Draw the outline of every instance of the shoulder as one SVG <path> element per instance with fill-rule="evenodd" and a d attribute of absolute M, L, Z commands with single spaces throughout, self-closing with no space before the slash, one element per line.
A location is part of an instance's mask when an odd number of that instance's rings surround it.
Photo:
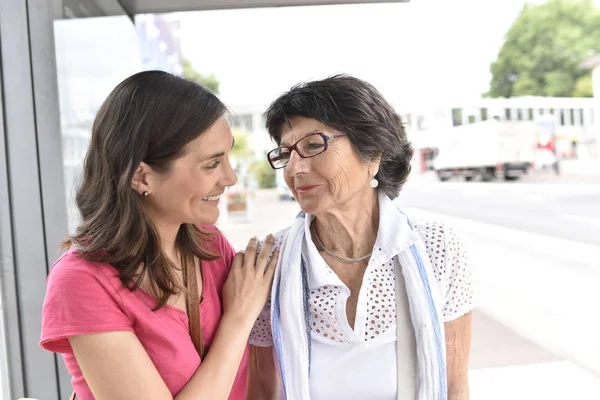
<path fill-rule="evenodd" d="M 214 225 L 203 225 L 198 227 L 201 232 L 207 235 L 206 237 L 207 243 L 209 247 L 209 251 L 218 256 L 227 264 L 232 262 L 233 257 L 235 254 L 235 250 L 229 241 L 222 232 Z"/>
<path fill-rule="evenodd" d="M 280 247 L 286 239 L 291 227 L 289 226 L 273 234 L 275 240 L 271 250 L 271 254 L 277 247 Z M 258 251 L 259 249 L 259 252 L 262 247 L 264 242 L 264 238 L 259 239 L 259 246 Z"/>
<path fill-rule="evenodd" d="M 445 322 L 451 321 L 463 315 L 473 309 L 475 291 L 473 282 L 472 269 L 467 247 L 461 235 L 445 223 L 439 221 L 425 220 L 411 220 L 413 227 L 423 241 L 431 263 L 432 268 L 445 300 L 443 308 L 443 317 Z"/>
<path fill-rule="evenodd" d="M 52 266 L 48 275 L 47 281 L 49 291 L 55 284 L 61 287 L 73 284 L 79 286 L 84 284 L 93 286 L 94 282 L 103 286 L 109 285 L 114 286 L 117 282 L 120 284 L 118 272 L 114 267 L 109 264 L 91 261 L 83 258 L 73 247 L 64 253 Z"/>
<path fill-rule="evenodd" d="M 462 236 L 446 223 L 434 220 L 411 220 L 411 224 L 422 240 L 438 282 L 447 285 L 449 281 L 452 281 L 470 269 L 467 251 L 467 247 Z"/>
<path fill-rule="evenodd" d="M 287 237 L 288 234 L 291 228 L 291 226 L 289 226 L 279 231 L 274 234 L 275 242 L 275 246 L 280 246 Z"/>
<path fill-rule="evenodd" d="M 429 255 L 435 254 L 439 258 L 450 252 L 459 252 L 465 247 L 463 238 L 452 227 L 445 223 L 440 221 L 432 220 L 415 219 L 410 221 L 413 227 L 423 241 Z"/>
<path fill-rule="evenodd" d="M 421 219 L 411 219 L 410 221 L 412 226 L 422 239 L 425 241 L 426 245 L 430 243 L 429 242 L 441 239 L 445 237 L 447 227 L 445 223 L 440 221 L 435 220 Z"/>
<path fill-rule="evenodd" d="M 200 225 L 196 227 L 200 230 L 200 231 L 208 236 L 208 241 L 214 246 L 221 248 L 225 245 L 230 245 L 223 233 L 214 225 Z"/>
<path fill-rule="evenodd" d="M 52 268 L 48 276 L 46 293 L 42 311 L 42 328 L 41 345 L 48 350 L 56 352 L 67 352 L 71 350 L 67 338 L 75 335 L 122 330 L 133 331 L 129 310 L 123 299 L 129 290 L 120 281 L 117 270 L 110 265 L 87 260 L 80 256 L 75 250 L 71 249 L 62 255 Z"/>

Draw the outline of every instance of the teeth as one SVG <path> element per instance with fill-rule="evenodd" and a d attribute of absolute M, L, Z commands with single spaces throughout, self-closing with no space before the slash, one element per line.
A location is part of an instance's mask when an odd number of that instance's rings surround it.
<path fill-rule="evenodd" d="M 215 201 L 219 200 L 220 196 L 216 195 L 218 196 L 212 196 L 203 198 L 203 200 L 208 201 Z"/>

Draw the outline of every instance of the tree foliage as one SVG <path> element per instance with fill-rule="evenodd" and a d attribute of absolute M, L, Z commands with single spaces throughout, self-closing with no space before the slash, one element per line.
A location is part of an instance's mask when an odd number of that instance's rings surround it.
<path fill-rule="evenodd" d="M 220 84 L 216 77 L 212 74 L 206 76 L 200 73 L 194 69 L 190 61 L 186 59 L 182 59 L 183 69 L 183 77 L 190 80 L 195 82 L 205 87 L 218 96 L 219 92 L 219 88 Z"/>
<path fill-rule="evenodd" d="M 510 28 L 496 60 L 491 65 L 492 78 L 489 91 L 484 95 L 490 97 L 508 97 L 529 95 L 566 97 L 577 96 L 591 96 L 591 72 L 580 67 L 582 61 L 600 52 L 600 11 L 594 4 L 593 0 L 549 0 L 542 4 L 527 3 Z"/>

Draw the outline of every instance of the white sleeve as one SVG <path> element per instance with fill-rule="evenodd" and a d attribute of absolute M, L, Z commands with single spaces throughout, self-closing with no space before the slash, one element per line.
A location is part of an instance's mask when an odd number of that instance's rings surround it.
<path fill-rule="evenodd" d="M 249 343 L 252 345 L 262 347 L 268 347 L 273 346 L 273 341 L 271 328 L 270 315 L 270 310 L 271 302 L 270 297 L 266 304 L 254 325 L 250 334 L 249 339 Z"/>
<path fill-rule="evenodd" d="M 443 308 L 443 322 L 449 322 L 458 318 L 472 310 L 474 306 L 474 289 L 471 268 L 466 247 L 462 238 L 453 230 L 442 223 L 428 221 L 419 223 L 417 229 L 425 242 L 426 247 L 436 278 L 443 289 L 443 294 L 445 301 Z"/>
<path fill-rule="evenodd" d="M 269 298 L 253 327 L 249 337 L 249 343 L 252 345 L 262 347 L 268 347 L 273 346 L 273 340 L 272 336 L 270 312 L 271 308 L 271 299 Z M 275 248 L 280 247 L 284 238 L 289 230 L 289 228 L 287 228 L 274 235 L 275 239 L 275 242 L 270 255 L 271 257 Z M 263 244 L 262 240 L 259 244 L 259 252 Z"/>

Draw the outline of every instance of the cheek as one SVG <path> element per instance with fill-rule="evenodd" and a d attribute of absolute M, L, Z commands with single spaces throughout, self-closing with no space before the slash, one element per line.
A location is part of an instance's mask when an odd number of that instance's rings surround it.
<path fill-rule="evenodd" d="M 167 194 L 179 202 L 200 199 L 206 196 L 210 192 L 210 187 L 207 187 L 208 180 L 199 173 L 187 173 L 179 176 L 172 183 Z"/>
<path fill-rule="evenodd" d="M 358 172 L 355 167 L 353 158 L 345 154 L 332 153 L 321 168 L 327 175 L 327 180 L 329 183 L 331 193 L 335 197 L 343 197 L 345 192 L 346 193 L 351 190 L 354 181 L 356 181 Z"/>
<path fill-rule="evenodd" d="M 339 165 L 336 172 L 330 179 L 330 187 L 333 195 L 337 197 L 342 195 L 350 189 L 352 176 L 351 170 L 344 165 Z"/>

